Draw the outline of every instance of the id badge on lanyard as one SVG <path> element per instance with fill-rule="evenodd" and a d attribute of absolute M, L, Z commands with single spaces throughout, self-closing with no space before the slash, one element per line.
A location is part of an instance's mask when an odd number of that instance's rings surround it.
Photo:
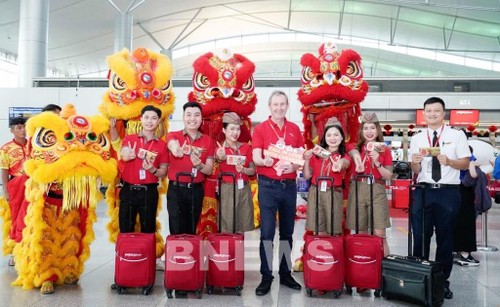
<path fill-rule="evenodd" d="M 141 180 L 145 180 L 146 178 L 146 172 L 145 170 L 141 168 L 139 171 L 139 179 Z"/>
<path fill-rule="evenodd" d="M 191 172 L 193 177 L 196 177 L 197 175 L 198 170 L 194 167 L 193 167 Z"/>
<path fill-rule="evenodd" d="M 238 178 L 237 181 L 237 188 L 241 190 L 241 188 L 242 190 L 244 186 L 244 182 L 242 178 Z"/>

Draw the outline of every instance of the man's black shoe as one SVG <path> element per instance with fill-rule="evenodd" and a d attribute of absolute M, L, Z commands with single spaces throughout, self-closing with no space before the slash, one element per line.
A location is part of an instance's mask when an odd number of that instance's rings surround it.
<path fill-rule="evenodd" d="M 262 296 L 267 294 L 270 290 L 272 282 L 272 280 L 267 280 L 263 279 L 255 291 L 257 296 Z"/>
<path fill-rule="evenodd" d="M 445 286 L 444 293 L 444 298 L 447 299 L 452 299 L 453 297 L 453 292 L 448 288 L 450 287 Z"/>
<path fill-rule="evenodd" d="M 284 285 L 292 289 L 297 290 L 301 290 L 302 286 L 294 280 L 292 276 L 288 275 L 290 276 L 282 277 L 280 277 L 280 284 Z"/>

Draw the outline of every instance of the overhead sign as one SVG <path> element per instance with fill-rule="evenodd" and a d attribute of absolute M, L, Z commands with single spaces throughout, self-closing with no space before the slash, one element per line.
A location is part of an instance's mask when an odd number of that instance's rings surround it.
<path fill-rule="evenodd" d="M 42 109 L 42 107 L 9 107 L 9 122 L 11 118 L 21 117 L 28 118 L 35 115 L 40 113 Z"/>
<path fill-rule="evenodd" d="M 450 125 L 455 126 L 470 126 L 468 125 L 477 126 L 479 123 L 479 110 L 475 109 L 473 110 L 451 110 L 450 113 Z"/>

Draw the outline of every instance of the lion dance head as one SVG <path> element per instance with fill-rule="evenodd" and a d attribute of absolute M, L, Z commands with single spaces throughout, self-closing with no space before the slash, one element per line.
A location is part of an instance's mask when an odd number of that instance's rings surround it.
<path fill-rule="evenodd" d="M 188 100 L 199 102 L 202 106 L 203 123 L 201 129 L 202 132 L 213 137 L 218 141 L 223 141 L 224 137 L 222 133 L 222 117 L 225 112 L 235 112 L 240 116 L 243 122 L 239 141 L 246 142 L 250 141 L 251 122 L 249 117 L 255 110 L 257 99 L 255 92 L 255 82 L 253 78 L 253 74 L 255 70 L 255 65 L 245 57 L 239 54 L 232 54 L 228 49 L 224 49 L 220 54 L 216 54 L 209 52 L 199 57 L 193 64 L 194 69 L 193 80 L 193 91 L 188 94 Z"/>
<path fill-rule="evenodd" d="M 173 86 L 171 80 L 173 73 L 173 67 L 169 59 L 164 55 L 152 51 L 145 48 L 138 48 L 131 53 L 126 48 L 108 57 L 107 61 L 109 68 L 109 88 L 103 97 L 103 101 L 99 108 L 100 112 L 107 118 L 115 118 L 122 121 L 127 131 L 121 135 L 122 139 L 124 134 L 132 134 L 140 132 L 142 128 L 140 122 L 141 111 L 144 106 L 149 105 L 153 105 L 162 111 L 162 124 L 158 126 L 157 136 L 163 139 L 168 129 L 168 117 L 173 113 L 175 97 L 173 91 Z"/>
<path fill-rule="evenodd" d="M 364 99 L 368 91 L 368 84 L 364 81 L 360 55 L 353 50 L 349 49 L 338 52 L 334 43 L 326 42 L 319 47 L 318 56 L 308 53 L 304 54 L 301 59 L 302 70 L 301 79 L 301 87 L 298 92 L 298 98 L 302 105 L 304 129 L 304 139 L 307 146 L 311 148 L 316 137 L 322 135 L 326 121 L 333 116 L 338 118 L 346 134 L 346 142 L 355 142 L 359 125 L 358 117 L 361 113 L 360 104 Z"/>

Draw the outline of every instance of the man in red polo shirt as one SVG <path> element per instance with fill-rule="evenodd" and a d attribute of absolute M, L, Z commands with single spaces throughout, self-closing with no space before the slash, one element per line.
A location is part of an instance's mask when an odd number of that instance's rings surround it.
<path fill-rule="evenodd" d="M 183 107 L 183 117 L 184 129 L 177 131 L 171 132 L 167 135 L 168 155 L 169 164 L 168 173 L 169 184 L 167 194 L 167 208 L 169 216 L 169 224 L 170 234 L 195 234 L 202 207 L 204 195 L 203 183 L 205 176 L 212 174 L 214 152 L 215 148 L 213 141 L 209 136 L 203 134 L 199 131 L 202 121 L 201 105 L 196 102 L 187 102 Z M 192 179 L 187 176 L 176 177 L 180 173 L 186 173 L 190 174 Z"/>
<path fill-rule="evenodd" d="M 127 135 L 123 140 L 123 145 L 120 154 L 121 161 L 124 165 L 122 174 L 123 186 L 120 192 L 119 225 L 121 233 L 133 232 L 137 214 L 139 214 L 142 233 L 155 233 L 156 215 L 159 195 L 157 190 L 158 182 L 158 178 L 165 176 L 167 172 L 168 158 L 166 151 L 166 144 L 155 135 L 155 131 L 160 122 L 161 116 L 161 110 L 151 105 L 147 105 L 141 111 L 141 122 L 143 130 L 138 134 Z"/>
<path fill-rule="evenodd" d="M 304 147 L 304 142 L 299 127 L 285 118 L 289 106 L 288 98 L 283 91 L 274 91 L 271 95 L 268 103 L 271 115 L 268 119 L 255 127 L 252 139 L 253 155 L 254 162 L 257 167 L 258 181 L 258 195 L 261 221 L 260 252 L 262 281 L 256 289 L 256 295 L 261 296 L 269 292 L 273 278 L 272 272 L 273 246 L 276 224 L 276 213 L 279 213 L 279 231 L 280 243 L 279 252 L 280 262 L 279 266 L 280 284 L 296 290 L 301 290 L 301 285 L 295 281 L 291 275 L 291 262 L 292 238 L 294 230 L 297 192 L 296 181 L 296 172 L 299 166 L 291 163 L 280 163 L 275 159 L 264 155 L 264 150 L 268 149 L 271 144 L 281 147 L 290 146 L 294 148 Z"/>

